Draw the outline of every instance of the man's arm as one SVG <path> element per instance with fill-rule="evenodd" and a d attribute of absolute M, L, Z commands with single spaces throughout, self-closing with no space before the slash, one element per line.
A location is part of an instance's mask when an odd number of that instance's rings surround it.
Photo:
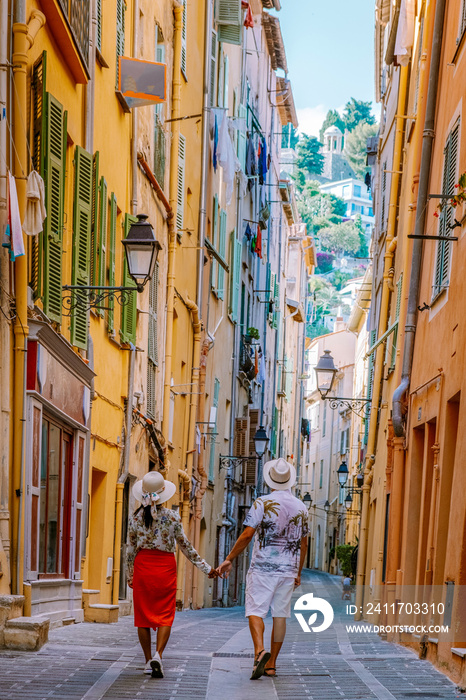
<path fill-rule="evenodd" d="M 301 538 L 301 542 L 300 559 L 298 574 L 295 580 L 295 587 L 299 586 L 301 583 L 301 574 L 305 559 L 307 551 L 308 545 L 308 537 L 306 536 Z"/>
<path fill-rule="evenodd" d="M 225 560 L 217 569 L 219 574 L 225 574 L 226 579 L 229 575 L 232 567 L 232 561 L 240 554 L 244 551 L 254 537 L 255 529 L 251 527 L 247 526 L 237 540 L 235 544 Z"/>

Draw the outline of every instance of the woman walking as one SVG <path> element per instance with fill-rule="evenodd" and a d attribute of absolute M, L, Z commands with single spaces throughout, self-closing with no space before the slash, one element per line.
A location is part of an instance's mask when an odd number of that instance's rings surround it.
<path fill-rule="evenodd" d="M 183 554 L 196 566 L 211 578 L 217 578 L 217 572 L 202 559 L 186 537 L 178 513 L 161 506 L 175 494 L 176 487 L 173 483 L 165 480 L 160 472 L 153 471 L 148 473 L 134 485 L 132 493 L 136 500 L 142 504 L 129 521 L 129 544 L 127 556 L 128 585 L 133 588 L 134 623 L 138 630 L 139 641 L 145 656 L 146 665 L 143 672 L 157 678 L 163 678 L 162 655 L 169 638 L 175 614 L 177 585 L 175 551 L 177 543 Z M 152 658 L 151 645 L 151 628 L 157 630 L 156 653 Z"/>

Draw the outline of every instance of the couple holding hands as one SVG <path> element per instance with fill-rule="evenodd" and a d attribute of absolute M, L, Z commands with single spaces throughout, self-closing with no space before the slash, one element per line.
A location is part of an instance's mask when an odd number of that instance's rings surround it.
<path fill-rule="evenodd" d="M 186 537 L 178 513 L 162 506 L 177 492 L 175 484 L 165 480 L 160 472 L 151 471 L 133 486 L 133 496 L 142 504 L 130 519 L 127 561 L 128 583 L 133 589 L 134 622 L 146 661 L 144 673 L 163 679 L 162 655 L 169 638 L 176 608 L 176 544 L 189 560 L 210 578 L 228 577 L 232 568 L 232 562 L 255 538 L 252 557 L 247 577 L 245 609 L 254 646 L 254 663 L 251 679 L 276 675 L 275 663 L 285 636 L 287 619 L 291 613 L 291 598 L 295 587 L 300 585 L 300 579 L 307 549 L 308 519 L 306 506 L 290 492 L 296 481 L 296 469 L 282 458 L 264 464 L 264 480 L 272 491 L 254 501 L 244 522 L 244 530 L 224 561 L 215 569 L 202 559 Z M 273 620 L 270 652 L 264 649 L 264 620 L 270 608 Z M 151 649 L 151 629 L 157 630 L 156 651 L 153 657 Z"/>

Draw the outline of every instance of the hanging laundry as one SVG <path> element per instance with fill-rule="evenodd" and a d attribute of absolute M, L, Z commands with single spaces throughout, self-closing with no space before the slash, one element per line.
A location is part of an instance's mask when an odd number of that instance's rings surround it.
<path fill-rule="evenodd" d="M 248 241 L 252 241 L 251 240 L 253 236 L 252 230 L 249 223 L 247 223 L 246 226 L 244 233 L 244 235 Z"/>
<path fill-rule="evenodd" d="M 217 152 L 218 144 L 218 122 L 217 115 L 215 115 L 214 120 L 214 132 L 213 155 L 213 164 L 214 170 L 216 173 L 218 162 L 218 156 Z"/>
<path fill-rule="evenodd" d="M 19 257 L 25 255 L 25 251 L 21 223 L 15 178 L 13 177 L 11 173 L 8 173 L 8 181 L 9 215 L 9 222 L 11 234 L 12 261 Z"/>
<path fill-rule="evenodd" d="M 264 383 L 266 378 L 266 365 L 264 355 L 265 354 L 261 353 L 258 380 L 260 383 Z"/>
<path fill-rule="evenodd" d="M 220 125 L 217 151 L 218 163 L 223 167 L 223 178 L 226 185 L 226 203 L 230 205 L 233 192 L 233 186 L 236 172 L 238 165 L 236 155 L 234 151 L 232 140 L 229 131 L 229 118 L 225 115 Z"/>
<path fill-rule="evenodd" d="M 242 0 L 241 4 L 242 8 L 243 9 L 247 9 L 249 6 L 249 2 L 246 1 L 248 0 Z"/>
<path fill-rule="evenodd" d="M 259 373 L 259 360 L 258 349 L 256 345 L 255 352 L 255 376 L 256 378 Z"/>
<path fill-rule="evenodd" d="M 44 181 L 38 172 L 34 170 L 28 175 L 26 196 L 27 198 L 25 219 L 23 223 L 23 229 L 26 234 L 32 236 L 38 235 L 43 229 L 43 222 L 46 216 L 45 201 L 45 194 Z"/>
<path fill-rule="evenodd" d="M 254 254 L 256 252 L 256 248 L 257 236 L 258 235 L 254 234 L 251 239 L 251 252 Z"/>
<path fill-rule="evenodd" d="M 253 140 L 251 134 L 249 134 L 247 143 L 246 160 L 246 175 L 249 179 L 248 180 L 248 188 L 250 192 L 255 184 L 254 178 L 257 173 L 255 152 Z"/>
<path fill-rule="evenodd" d="M 258 255 L 258 257 L 262 259 L 262 231 L 259 225 L 258 224 L 257 231 L 257 235 L 255 241 L 255 248 L 254 252 Z"/>
<path fill-rule="evenodd" d="M 267 152 L 266 141 L 264 137 L 262 137 L 259 144 L 258 155 L 258 162 L 259 182 L 262 186 L 265 180 L 265 176 L 268 170 L 267 161 Z"/>
<path fill-rule="evenodd" d="M 251 8 L 249 3 L 247 3 L 247 8 L 244 22 L 244 26 L 247 28 L 253 28 L 255 25 L 253 16 Z"/>

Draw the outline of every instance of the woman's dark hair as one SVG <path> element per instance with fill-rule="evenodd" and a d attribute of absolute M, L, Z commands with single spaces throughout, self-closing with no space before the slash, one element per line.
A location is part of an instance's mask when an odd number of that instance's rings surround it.
<path fill-rule="evenodd" d="M 141 506 L 137 509 L 136 514 L 140 512 L 142 508 L 144 511 L 143 517 L 144 519 L 144 524 L 146 528 L 147 529 L 151 528 L 153 523 L 153 519 L 151 511 L 151 505 L 146 505 L 148 506 Z"/>

